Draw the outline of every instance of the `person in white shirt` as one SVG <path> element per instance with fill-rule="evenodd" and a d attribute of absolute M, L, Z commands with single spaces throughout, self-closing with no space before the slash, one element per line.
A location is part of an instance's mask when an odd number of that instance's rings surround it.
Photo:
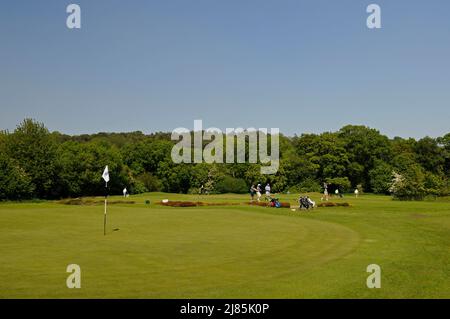
<path fill-rule="evenodd" d="M 123 191 L 123 197 L 127 197 L 127 188 L 124 188 Z"/>
<path fill-rule="evenodd" d="M 324 190 L 322 198 L 321 196 L 321 201 L 323 201 L 325 199 L 327 201 L 329 200 L 328 185 L 327 183 L 322 184 L 324 185 Z"/>
<path fill-rule="evenodd" d="M 359 192 L 358 188 L 357 190 L 356 188 L 354 192 L 355 193 L 355 197 L 358 198 Z"/>
<path fill-rule="evenodd" d="M 271 189 L 270 184 L 267 184 L 265 188 L 267 198 L 268 197 L 270 197 L 271 193 Z"/>
<path fill-rule="evenodd" d="M 259 202 L 261 198 L 262 194 L 261 195 L 262 190 L 261 188 L 261 184 L 258 184 L 256 190 L 257 190 L 256 195 L 257 193 L 257 201 Z"/>

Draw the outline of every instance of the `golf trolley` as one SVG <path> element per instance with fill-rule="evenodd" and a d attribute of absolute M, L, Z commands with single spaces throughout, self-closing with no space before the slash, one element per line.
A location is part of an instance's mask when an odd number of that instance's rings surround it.
<path fill-rule="evenodd" d="M 303 208 L 307 210 L 311 209 L 315 207 L 315 202 L 311 200 L 308 196 L 301 196 L 299 200 L 299 205 L 300 205 L 299 209 L 301 209 Z"/>
<path fill-rule="evenodd" d="M 281 201 L 280 203 L 279 198 L 275 198 L 270 196 L 267 196 L 266 199 L 267 202 L 268 200 L 268 205 L 267 207 L 281 208 Z"/>

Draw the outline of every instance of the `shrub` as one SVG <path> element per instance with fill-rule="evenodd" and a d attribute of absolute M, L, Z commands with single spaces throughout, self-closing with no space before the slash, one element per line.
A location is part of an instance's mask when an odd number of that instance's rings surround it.
<path fill-rule="evenodd" d="M 392 166 L 384 162 L 378 162 L 375 167 L 375 168 L 369 171 L 370 184 L 373 192 L 380 194 L 389 194 L 389 188 L 391 184 L 392 180 Z"/>
<path fill-rule="evenodd" d="M 34 191 L 34 186 L 32 183 L 31 179 L 19 165 L 15 163 L 10 159 L 0 153 L 0 200 L 5 199 L 26 199 L 31 198 Z"/>
<path fill-rule="evenodd" d="M 318 192 L 322 192 L 322 187 L 319 182 L 313 179 L 306 179 L 297 185 L 293 186 L 288 190 L 292 193 L 299 193 Z"/>
<path fill-rule="evenodd" d="M 132 190 L 131 190 L 133 194 L 139 194 L 143 193 L 148 192 L 148 190 L 144 183 L 139 180 L 135 180 L 132 187 Z"/>
<path fill-rule="evenodd" d="M 429 172 L 426 172 L 425 175 L 424 183 L 425 189 L 427 194 L 437 196 L 445 196 L 447 193 L 447 181 L 443 178 L 439 176 Z"/>
<path fill-rule="evenodd" d="M 393 194 L 394 199 L 403 200 L 423 200 L 423 199 L 427 193 L 425 188 L 424 181 L 425 177 L 420 166 L 416 165 L 411 165 L 410 168 L 401 174 L 393 171 L 393 177 L 389 191 Z"/>
<path fill-rule="evenodd" d="M 341 191 L 343 192 L 347 192 L 350 190 L 351 186 L 351 184 L 348 178 L 346 177 L 336 177 L 338 178 L 333 178 L 327 179 L 327 182 L 329 186 L 333 186 L 337 188 Z"/>
<path fill-rule="evenodd" d="M 146 191 L 152 192 L 156 192 L 161 191 L 162 187 L 162 184 L 160 180 L 155 176 L 150 173 L 143 173 L 138 177 L 138 181 L 142 183 L 142 184 L 146 189 Z"/>
<path fill-rule="evenodd" d="M 225 176 L 222 178 L 216 183 L 215 188 L 215 192 L 218 193 L 232 193 L 243 194 L 248 192 L 248 188 L 246 183 L 243 179 L 235 178 L 229 176 Z"/>

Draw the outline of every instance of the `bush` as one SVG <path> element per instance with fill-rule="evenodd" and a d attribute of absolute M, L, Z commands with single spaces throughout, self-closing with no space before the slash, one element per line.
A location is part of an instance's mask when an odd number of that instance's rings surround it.
<path fill-rule="evenodd" d="M 369 175 L 371 188 L 374 193 L 383 194 L 389 194 L 389 188 L 391 184 L 392 180 L 392 174 L 393 168 L 389 164 L 382 162 L 378 162 L 375 167 L 375 168 L 369 171 Z"/>
<path fill-rule="evenodd" d="M 215 188 L 215 192 L 218 193 L 232 193 L 243 194 L 248 192 L 248 187 L 246 183 L 243 179 L 235 178 L 229 176 L 225 176 L 222 178 L 216 183 Z"/>
<path fill-rule="evenodd" d="M 26 119 L 15 129 L 13 133 L 8 135 L 4 142 L 3 152 L 18 165 L 20 172 L 16 170 L 17 175 L 28 176 L 33 188 L 33 196 L 41 198 L 55 198 L 59 194 L 53 194 L 57 189 L 57 184 L 58 174 L 56 162 L 57 158 L 57 145 L 55 141 L 43 124 L 30 119 Z M 23 184 L 18 187 L 22 188 Z"/>
<path fill-rule="evenodd" d="M 140 194 L 148 192 L 148 190 L 144 184 L 144 183 L 138 180 L 135 180 L 132 187 L 131 192 L 134 194 Z"/>
<path fill-rule="evenodd" d="M 347 192 L 349 191 L 351 187 L 351 183 L 347 177 L 336 177 L 338 178 L 333 178 L 327 179 L 327 182 L 329 186 L 329 190 L 330 192 L 330 188 L 337 188 L 342 192 Z"/>
<path fill-rule="evenodd" d="M 0 153 L 0 200 L 9 199 L 27 199 L 32 197 L 34 190 L 34 186 L 31 181 L 31 179 L 19 165 L 15 163 L 10 159 Z"/>
<path fill-rule="evenodd" d="M 302 193 L 317 192 L 321 193 L 322 191 L 322 187 L 319 182 L 313 179 L 306 179 L 298 184 L 289 188 L 289 192 L 292 193 Z"/>
<path fill-rule="evenodd" d="M 429 172 L 426 172 L 425 175 L 424 183 L 425 189 L 427 194 L 437 196 L 446 196 L 448 191 L 447 188 L 447 181 L 443 178 L 439 176 Z"/>
<path fill-rule="evenodd" d="M 146 191 L 151 192 L 156 192 L 161 191 L 162 187 L 162 184 L 160 180 L 155 176 L 150 173 L 143 173 L 138 177 L 138 181 L 145 187 Z"/>
<path fill-rule="evenodd" d="M 416 165 L 411 165 L 410 168 L 401 174 L 394 172 L 392 181 L 391 186 L 389 190 L 391 192 L 395 199 L 402 200 L 422 200 L 427 194 L 425 187 L 424 181 L 425 177 L 423 172 L 420 166 Z"/>
<path fill-rule="evenodd" d="M 299 189 L 300 193 L 313 192 L 322 192 L 322 187 L 320 183 L 315 180 L 311 179 L 309 179 L 302 181 L 299 185 Z"/>

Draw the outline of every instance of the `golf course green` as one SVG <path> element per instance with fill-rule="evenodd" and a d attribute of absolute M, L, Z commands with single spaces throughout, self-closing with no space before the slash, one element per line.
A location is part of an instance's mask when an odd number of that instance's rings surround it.
<path fill-rule="evenodd" d="M 120 203 L 121 197 L 109 197 L 115 203 L 108 206 L 107 234 L 103 236 L 103 207 L 101 203 L 86 205 L 69 205 L 56 201 L 47 201 L 16 203 L 10 202 L 0 203 L 0 298 L 450 298 L 450 198 L 444 198 L 432 201 L 412 202 L 395 201 L 387 196 L 364 195 L 357 198 L 350 196 L 330 200 L 350 203 L 351 207 L 320 207 L 310 211 L 297 211 L 245 205 L 249 198 L 245 195 L 190 195 L 151 193 L 126 198 L 136 203 Z M 162 199 L 222 203 L 227 205 L 193 207 L 166 207 L 159 204 Z M 71 263 L 81 266 L 81 289 L 68 289 L 66 269 Z M 368 289 L 366 267 L 374 263 L 381 267 L 381 289 Z M 281 195 L 281 200 L 296 205 L 297 195 Z M 313 200 L 320 202 L 320 194 L 309 194 Z"/>

